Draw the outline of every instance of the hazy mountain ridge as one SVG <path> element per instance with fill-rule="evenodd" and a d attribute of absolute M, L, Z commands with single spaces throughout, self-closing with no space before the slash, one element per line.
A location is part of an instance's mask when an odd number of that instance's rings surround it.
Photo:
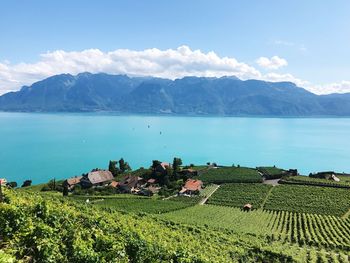
<path fill-rule="evenodd" d="M 350 94 L 316 95 L 289 82 L 268 82 L 257 80 L 242 81 L 234 77 L 211 78 L 197 77 L 186 77 L 174 80 L 146 77 L 129 77 L 125 75 L 118 75 L 82 73 L 75 76 L 68 74 L 56 75 L 35 83 L 29 87 L 25 85 L 19 92 L 11 92 L 0 96 L 0 110 L 6 111 L 51 112 L 64 111 L 68 112 L 95 111 L 113 111 L 123 113 L 148 113 L 157 114 L 161 113 L 176 114 L 215 115 L 259 115 L 282 116 L 314 116 L 319 115 L 350 116 Z"/>

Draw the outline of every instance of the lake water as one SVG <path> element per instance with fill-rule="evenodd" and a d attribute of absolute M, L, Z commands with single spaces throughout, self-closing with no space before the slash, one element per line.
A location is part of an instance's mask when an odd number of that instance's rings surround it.
<path fill-rule="evenodd" d="M 142 166 L 148 167 L 153 159 L 171 162 L 174 156 L 181 157 L 185 164 L 203 164 L 209 161 L 225 165 L 239 164 L 245 166 L 275 165 L 285 168 L 298 168 L 300 172 L 307 174 L 319 170 L 332 170 L 350 172 L 350 118 L 268 118 L 202 117 L 136 116 L 120 116 L 104 114 L 48 114 L 26 113 L 0 113 L 0 176 L 19 183 L 26 179 L 31 179 L 35 183 L 45 182 L 53 178 L 59 179 L 81 174 L 97 167 L 107 169 L 109 160 L 123 157 L 134 168 Z"/>

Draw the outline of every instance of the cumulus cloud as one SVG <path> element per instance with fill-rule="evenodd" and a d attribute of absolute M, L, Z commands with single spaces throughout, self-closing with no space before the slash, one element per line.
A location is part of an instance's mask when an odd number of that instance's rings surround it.
<path fill-rule="evenodd" d="M 61 50 L 54 51 L 41 54 L 39 60 L 34 63 L 24 63 L 12 64 L 7 61 L 0 62 L 0 95 L 7 92 L 18 90 L 24 85 L 29 85 L 50 76 L 63 73 L 69 73 L 74 75 L 83 72 L 89 72 L 96 73 L 101 72 L 113 74 L 126 74 L 130 76 L 151 76 L 174 79 L 186 76 L 201 76 L 210 77 L 235 76 L 243 80 L 250 79 L 257 79 L 269 81 L 290 81 L 315 93 L 320 94 L 339 92 L 350 92 L 350 81 L 344 81 L 340 83 L 333 83 L 329 85 L 313 85 L 308 82 L 295 77 L 289 73 L 281 74 L 274 72 L 263 74 L 258 70 L 249 64 L 239 61 L 232 57 L 220 57 L 213 51 L 205 53 L 200 50 L 193 50 L 186 46 L 181 46 L 175 49 L 162 50 L 155 48 L 138 51 L 126 49 L 119 49 L 109 52 L 103 52 L 98 49 L 91 49 L 80 51 L 75 51 L 69 52 Z M 266 65 L 272 69 L 287 65 L 287 61 L 281 58 L 275 56 L 271 58 L 260 58 L 260 64 Z"/>
<path fill-rule="evenodd" d="M 312 92 L 316 94 L 321 94 L 340 93 L 349 93 L 350 91 L 350 81 L 339 81 L 341 82 L 333 83 L 318 85 L 308 85 L 307 89 Z"/>
<path fill-rule="evenodd" d="M 77 74 L 81 72 L 89 72 L 96 73 L 101 72 L 113 74 L 126 74 L 134 76 L 153 76 L 173 79 L 188 76 L 195 76 L 218 77 L 228 75 L 234 75 L 242 79 L 257 78 L 261 78 L 261 73 L 253 67 L 238 61 L 234 58 L 224 57 L 220 57 L 214 52 L 205 53 L 199 50 L 192 50 L 187 46 L 181 46 L 176 49 L 159 50 L 155 48 L 138 51 L 126 49 L 120 49 L 109 52 L 103 52 L 98 49 L 90 49 L 77 52 L 68 52 L 61 50 L 46 53 L 40 55 L 40 60 L 35 63 L 21 63 L 13 65 L 6 63 L 0 63 L 0 92 L 3 93 L 10 90 L 17 90 L 23 85 L 27 85 L 52 75 L 64 73 Z"/>
<path fill-rule="evenodd" d="M 263 68 L 271 70 L 275 70 L 288 65 L 288 62 L 284 59 L 277 56 L 274 56 L 270 58 L 265 57 L 261 57 L 256 60 L 256 63 Z"/>

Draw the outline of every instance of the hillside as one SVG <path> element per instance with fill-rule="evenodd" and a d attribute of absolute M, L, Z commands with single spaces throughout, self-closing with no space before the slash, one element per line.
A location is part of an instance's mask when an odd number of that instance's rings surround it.
<path fill-rule="evenodd" d="M 229 115 L 240 116 L 258 115 L 271 116 L 323 116 L 327 115 L 340 116 L 350 116 L 350 94 L 335 94 L 319 96 L 309 92 L 289 82 L 268 82 L 256 80 L 243 81 L 233 77 L 212 78 L 196 77 L 189 77 L 173 80 L 154 78 L 129 77 L 125 75 L 117 75 L 82 73 L 75 76 L 68 74 L 57 75 L 35 83 L 30 86 L 24 86 L 19 92 L 11 92 L 0 96 L 0 111 L 56 112 L 111 111 L 121 113 L 179 114 L 200 115 L 216 115 L 225 116 Z"/>
<path fill-rule="evenodd" d="M 196 262 L 201 263 L 208 262 L 332 262 L 341 263 L 349 262 L 350 240 L 349 234 L 350 218 L 349 188 L 343 188 L 329 180 L 310 177 L 298 184 L 270 185 L 257 180 L 254 168 L 216 167 L 194 166 L 192 171 L 199 171 L 193 178 L 201 177 L 206 183 L 203 188 L 188 195 L 163 197 L 160 193 L 149 196 L 143 196 L 135 191 L 127 194 L 121 191 L 123 184 L 118 188 L 111 188 L 109 182 L 89 187 L 82 192 L 82 185 L 76 185 L 65 195 L 61 188 L 47 189 L 50 184 L 12 189 L 3 186 L 4 198 L 0 205 L 0 262 L 151 262 Z M 138 177 L 147 175 L 147 169 L 141 169 L 130 172 Z M 273 167 L 264 167 L 265 172 L 281 171 L 281 169 Z M 342 174 L 340 179 L 348 184 L 349 175 Z M 285 173 L 280 175 L 286 180 L 296 177 Z M 249 210 L 244 209 L 247 203 L 252 205 Z M 214 180 L 217 184 L 209 183 L 216 177 L 221 180 Z M 116 177 L 122 182 L 125 175 Z M 223 182 L 222 177 L 229 177 Z"/>

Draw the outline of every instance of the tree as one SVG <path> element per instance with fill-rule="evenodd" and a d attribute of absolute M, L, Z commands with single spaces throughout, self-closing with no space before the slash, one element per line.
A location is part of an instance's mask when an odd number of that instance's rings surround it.
<path fill-rule="evenodd" d="M 25 180 L 22 185 L 21 187 L 26 187 L 31 186 L 32 182 L 31 180 Z"/>
<path fill-rule="evenodd" d="M 68 196 L 69 190 L 67 185 L 64 185 L 63 190 L 63 196 Z"/>
<path fill-rule="evenodd" d="M 119 161 L 119 168 L 122 173 L 125 173 L 123 172 L 131 170 L 131 168 L 128 163 L 127 161 L 126 163 L 122 157 Z"/>
<path fill-rule="evenodd" d="M 119 172 L 117 166 L 116 168 L 116 163 L 118 162 L 110 160 L 109 162 L 109 166 L 108 170 L 112 173 L 113 176 L 117 176 Z"/>
<path fill-rule="evenodd" d="M 56 190 L 56 183 L 55 179 L 51 180 L 50 180 L 47 185 L 50 190 Z"/>
<path fill-rule="evenodd" d="M 157 160 L 153 160 L 152 163 L 152 167 L 151 165 L 152 169 L 156 169 L 161 163 L 161 162 Z"/>
<path fill-rule="evenodd" d="M 16 188 L 17 186 L 17 182 L 14 181 L 12 182 L 7 183 L 7 186 L 11 188 Z"/>
<path fill-rule="evenodd" d="M 182 165 L 182 161 L 181 158 L 176 158 L 176 156 L 173 160 L 173 169 L 172 176 L 171 180 L 176 181 L 178 179 L 177 174 L 179 170 L 181 165 Z"/>

